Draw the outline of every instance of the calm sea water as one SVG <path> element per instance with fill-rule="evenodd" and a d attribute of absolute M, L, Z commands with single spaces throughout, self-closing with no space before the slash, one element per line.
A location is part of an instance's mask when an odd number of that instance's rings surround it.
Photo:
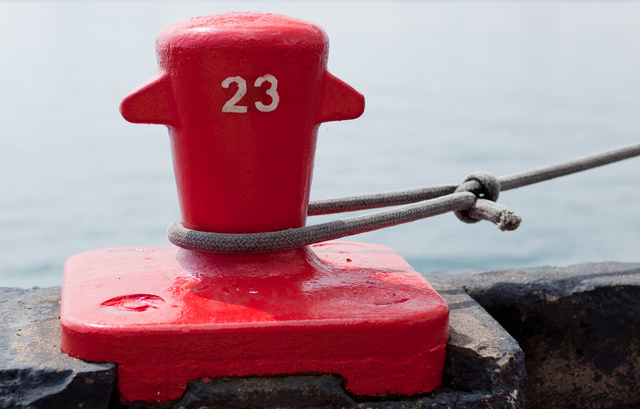
<path fill-rule="evenodd" d="M 366 95 L 367 112 L 358 120 L 321 125 L 312 193 L 313 199 L 460 181 L 470 172 L 484 170 L 503 175 L 638 141 L 640 137 L 640 2 L 421 2 L 417 1 L 333 2 L 328 1 L 184 2 L 171 1 L 59 2 L 4 2 L 0 2 L 0 286 L 60 285 L 64 260 L 73 254 L 95 248 L 164 245 L 166 224 L 179 216 L 166 128 L 159 126 L 128 124 L 117 113 L 120 99 L 156 71 L 154 40 L 161 27 L 186 17 L 229 10 L 258 10 L 291 14 L 323 25 L 331 40 L 329 70 Z M 501 232 L 489 222 L 466 226 L 450 214 L 359 236 L 353 239 L 390 245 L 422 272 L 447 269 L 566 265 L 588 261 L 640 261 L 640 158 L 502 194 L 499 201 L 523 217 L 523 225 L 515 232 Z"/>

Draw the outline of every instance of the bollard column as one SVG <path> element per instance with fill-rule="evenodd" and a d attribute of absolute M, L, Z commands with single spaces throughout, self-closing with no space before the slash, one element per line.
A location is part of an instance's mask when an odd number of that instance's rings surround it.
<path fill-rule="evenodd" d="M 433 391 L 441 381 L 448 336 L 448 306 L 420 274 L 391 249 L 374 244 L 334 241 L 274 253 L 222 254 L 190 251 L 173 246 L 100 249 L 73 256 L 65 265 L 61 306 L 61 346 L 70 355 L 88 360 L 118 363 L 118 387 L 121 401 L 165 402 L 180 397 L 191 379 L 325 373 L 343 376 L 348 392 L 361 396 L 417 395 Z M 158 73 L 126 97 L 120 106 L 123 117 L 131 122 L 163 124 L 169 128 L 183 226 L 195 230 L 232 234 L 276 231 L 305 225 L 318 127 L 321 122 L 357 118 L 365 109 L 362 95 L 327 71 L 328 40 L 326 34 L 315 24 L 281 15 L 254 13 L 226 13 L 190 19 L 167 26 L 157 38 Z"/>

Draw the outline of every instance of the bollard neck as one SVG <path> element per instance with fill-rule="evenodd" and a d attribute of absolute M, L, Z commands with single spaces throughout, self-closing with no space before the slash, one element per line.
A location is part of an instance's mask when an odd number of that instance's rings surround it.
<path fill-rule="evenodd" d="M 177 255 L 177 260 L 187 273 L 198 279 L 209 279 L 218 277 L 229 277 L 230 270 L 234 279 L 265 280 L 276 278 L 280 280 L 290 278 L 300 279 L 315 274 L 320 270 L 328 268 L 316 255 L 309 246 L 289 250 L 265 253 L 219 254 L 180 249 Z"/>

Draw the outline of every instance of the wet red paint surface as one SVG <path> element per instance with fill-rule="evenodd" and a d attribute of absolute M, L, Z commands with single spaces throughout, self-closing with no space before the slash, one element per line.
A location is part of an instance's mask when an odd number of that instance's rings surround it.
<path fill-rule="evenodd" d="M 281 253 L 234 256 L 191 252 L 173 247 L 106 249 L 90 251 L 72 257 L 65 266 L 61 317 L 63 350 L 72 355 L 90 361 L 118 362 L 118 386 L 124 400 L 166 401 L 180 396 L 189 380 L 207 377 L 318 373 L 332 373 L 344 376 L 348 391 L 361 395 L 414 394 L 428 392 L 439 385 L 444 364 L 448 327 L 448 307 L 432 287 L 399 256 L 387 247 L 363 243 L 333 242 Z"/>

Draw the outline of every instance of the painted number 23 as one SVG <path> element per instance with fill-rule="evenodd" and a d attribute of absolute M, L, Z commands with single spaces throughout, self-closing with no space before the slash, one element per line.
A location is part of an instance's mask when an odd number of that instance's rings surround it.
<path fill-rule="evenodd" d="M 238 105 L 247 92 L 247 84 L 245 79 L 239 76 L 225 78 L 221 84 L 224 89 L 229 88 L 231 83 L 236 83 L 238 87 L 237 92 L 222 106 L 222 112 L 239 113 L 247 113 L 247 106 L 243 105 Z M 266 94 L 271 98 L 271 102 L 265 105 L 260 101 L 255 102 L 255 105 L 258 110 L 262 112 L 271 112 L 275 110 L 279 102 L 279 95 L 277 92 L 277 80 L 273 75 L 267 74 L 256 79 L 253 86 L 257 88 L 261 87 L 264 82 L 268 82 L 271 86 L 266 90 Z"/>

